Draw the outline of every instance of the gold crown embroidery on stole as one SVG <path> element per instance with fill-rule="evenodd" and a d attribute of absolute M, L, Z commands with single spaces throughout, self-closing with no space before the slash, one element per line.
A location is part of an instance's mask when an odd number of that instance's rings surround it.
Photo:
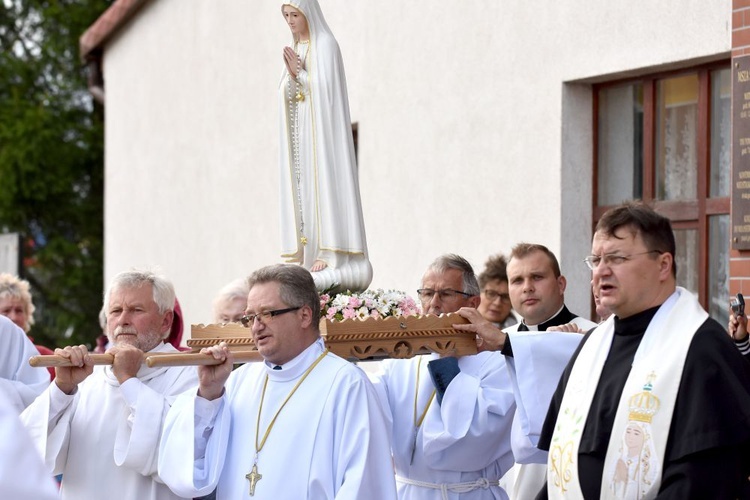
<path fill-rule="evenodd" d="M 656 376 L 653 370 L 647 378 L 647 382 L 643 387 L 643 391 L 632 396 L 629 400 L 629 420 L 643 422 L 650 424 L 655 413 L 659 410 L 660 402 L 659 398 L 652 394 L 653 382 Z"/>

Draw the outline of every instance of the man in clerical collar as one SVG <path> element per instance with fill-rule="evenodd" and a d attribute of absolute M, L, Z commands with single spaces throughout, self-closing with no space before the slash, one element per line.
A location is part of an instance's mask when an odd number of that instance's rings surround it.
<path fill-rule="evenodd" d="M 243 321 L 250 329 L 255 345 L 265 362 L 247 364 L 232 372 L 233 356 L 225 343 L 206 349 L 220 364 L 199 367 L 199 390 L 182 394 L 169 413 L 159 453 L 159 469 L 164 481 L 177 494 L 188 498 L 208 494 L 215 489 L 217 499 L 235 499 L 248 497 L 289 499 L 360 498 L 396 499 L 396 495 L 386 422 L 371 384 L 360 369 L 328 351 L 319 335 L 320 299 L 310 272 L 296 265 L 274 265 L 257 270 L 248 279 L 247 309 Z"/>
<path fill-rule="evenodd" d="M 721 326 L 706 313 L 692 293 L 676 285 L 675 240 L 670 221 L 640 202 L 615 207 L 601 217 L 594 233 L 591 255 L 583 259 L 593 272 L 593 291 L 614 316 L 586 335 L 564 373 L 551 404 L 538 447 L 549 450 L 547 485 L 540 498 L 748 498 L 750 441 L 750 368 Z"/>
<path fill-rule="evenodd" d="M 458 313 L 471 321 L 469 325 L 456 325 L 457 329 L 477 333 L 480 350 L 500 351 L 505 355 L 514 390 L 517 408 L 512 429 L 512 447 L 517 465 L 504 481 L 511 493 L 511 498 L 529 498 L 534 496 L 544 484 L 547 454 L 536 447 L 549 404 L 561 374 L 582 338 L 581 334 L 547 331 L 553 327 L 571 324 L 584 331 L 597 325 L 570 312 L 564 304 L 564 294 L 567 283 L 561 272 L 557 258 L 546 246 L 539 244 L 519 243 L 512 250 L 507 267 L 510 298 L 514 309 L 522 318 L 522 323 L 501 330 L 483 318 L 474 309 L 461 309 Z"/>
<path fill-rule="evenodd" d="M 106 330 L 111 346 L 106 352 L 114 357 L 111 366 L 95 366 L 85 346 L 70 346 L 55 351 L 56 355 L 67 358 L 72 366 L 57 366 L 55 380 L 24 412 L 21 417 L 52 475 L 62 474 L 61 499 L 101 498 L 105 488 L 115 488 L 114 497 L 150 500 L 177 499 L 158 477 L 156 465 L 158 446 L 164 418 L 174 398 L 197 383 L 195 370 L 190 367 L 171 367 L 149 368 L 143 364 L 144 354 L 176 353 L 177 349 L 165 341 L 171 331 L 175 293 L 172 283 L 160 273 L 146 270 L 131 270 L 116 274 L 105 293 L 103 310 L 106 315 Z"/>

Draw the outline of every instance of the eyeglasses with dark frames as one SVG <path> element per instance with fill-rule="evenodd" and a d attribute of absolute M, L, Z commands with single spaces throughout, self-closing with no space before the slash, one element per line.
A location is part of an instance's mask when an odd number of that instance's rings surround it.
<path fill-rule="evenodd" d="M 266 323 L 270 322 L 272 318 L 286 313 L 299 310 L 303 306 L 298 306 L 296 307 L 291 307 L 287 308 L 268 311 L 261 312 L 256 314 L 246 314 L 241 317 L 240 321 L 245 327 L 249 327 L 253 324 L 256 319 L 262 323 L 266 324 Z"/>
<path fill-rule="evenodd" d="M 622 255 L 614 253 L 601 255 L 602 256 L 590 255 L 583 259 L 584 262 L 591 271 L 595 270 L 599 265 L 601 263 L 608 267 L 615 267 L 622 264 L 636 256 L 644 255 L 652 253 L 656 253 L 660 254 L 665 252 L 658 250 L 652 250 L 648 251 L 627 255 Z"/>
<path fill-rule="evenodd" d="M 449 301 L 455 299 L 458 295 L 462 295 L 468 297 L 472 297 L 472 294 L 467 293 L 451 289 L 438 290 L 428 289 L 417 289 L 417 294 L 422 301 L 431 301 L 434 297 L 436 293 L 441 301 Z"/>
<path fill-rule="evenodd" d="M 488 301 L 493 302 L 499 297 L 503 303 L 510 303 L 510 295 L 507 293 L 500 293 L 494 290 L 487 289 L 482 292 L 484 294 Z"/>

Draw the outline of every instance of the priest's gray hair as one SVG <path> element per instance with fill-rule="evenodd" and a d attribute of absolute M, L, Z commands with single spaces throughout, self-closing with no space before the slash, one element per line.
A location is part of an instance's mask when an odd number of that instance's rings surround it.
<path fill-rule="evenodd" d="M 428 269 L 439 273 L 443 273 L 451 269 L 455 269 L 462 272 L 463 289 L 462 292 L 477 297 L 480 293 L 480 288 L 472 266 L 466 259 L 456 254 L 443 254 L 431 263 Z"/>
<path fill-rule="evenodd" d="M 318 331 L 318 321 L 320 317 L 320 297 L 316 289 L 312 276 L 308 270 L 298 265 L 286 264 L 278 264 L 261 268 L 252 273 L 247 282 L 250 290 L 256 285 L 274 282 L 280 284 L 279 291 L 280 298 L 288 307 L 298 307 L 309 306 L 312 312 L 314 330 Z"/>
<path fill-rule="evenodd" d="M 144 270 L 132 269 L 132 270 L 121 272 L 114 277 L 104 295 L 104 310 L 108 311 L 110 295 L 113 290 L 121 288 L 137 288 L 149 283 L 152 287 L 152 296 L 154 301 L 157 305 L 160 314 L 164 314 L 167 311 L 173 311 L 175 302 L 175 293 L 173 285 L 159 270 Z"/>

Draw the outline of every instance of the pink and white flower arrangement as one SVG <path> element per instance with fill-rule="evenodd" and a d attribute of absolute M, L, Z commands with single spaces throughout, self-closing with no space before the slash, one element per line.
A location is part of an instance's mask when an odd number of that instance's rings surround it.
<path fill-rule="evenodd" d="M 355 293 L 348 291 L 332 295 L 323 291 L 320 296 L 321 310 L 321 316 L 329 320 L 339 320 L 356 318 L 362 320 L 371 317 L 377 319 L 385 318 L 391 316 L 405 316 L 421 314 L 421 310 L 413 298 L 400 291 L 378 289 Z"/>

